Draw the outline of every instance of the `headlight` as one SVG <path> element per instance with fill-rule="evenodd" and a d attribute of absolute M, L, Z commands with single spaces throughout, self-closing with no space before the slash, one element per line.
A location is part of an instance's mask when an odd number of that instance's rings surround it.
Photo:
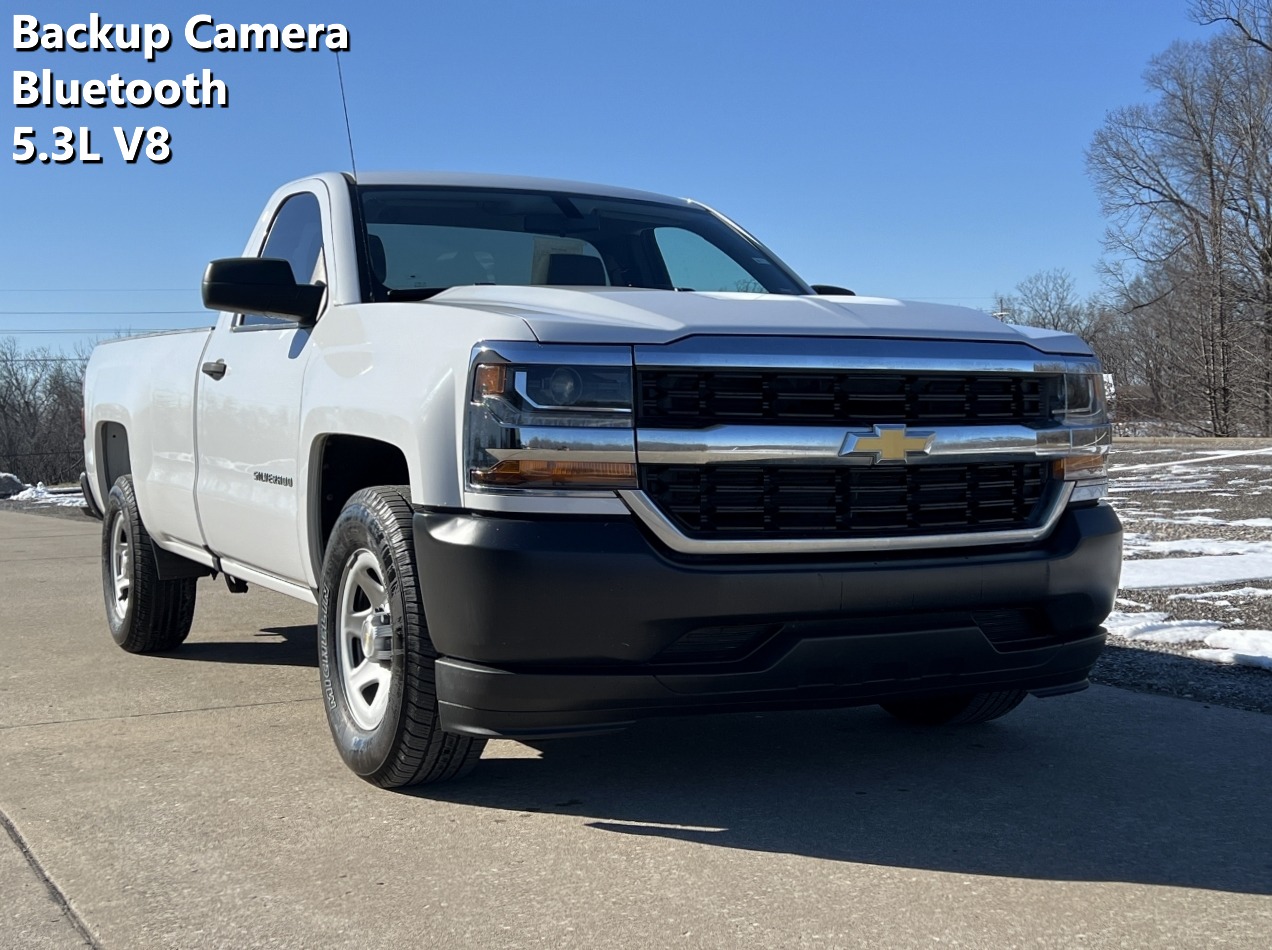
<path fill-rule="evenodd" d="M 1067 373 L 1061 378 L 1052 414 L 1056 420 L 1066 424 L 1099 424 L 1107 422 L 1107 416 L 1103 375 L 1098 372 L 1085 373 Z"/>
<path fill-rule="evenodd" d="M 1061 444 L 1068 442 L 1065 457 L 1053 462 L 1053 477 L 1073 483 L 1070 503 L 1097 501 L 1108 494 L 1106 457 L 1111 439 L 1111 431 L 1109 427 L 1103 375 L 1097 369 L 1087 372 L 1069 372 L 1058 378 L 1053 393 L 1052 418 L 1066 428 L 1050 432 Z"/>
<path fill-rule="evenodd" d="M 636 488 L 635 440 L 632 419 L 632 372 L 627 348 L 565 347 L 538 348 L 521 344 L 500 345 L 500 353 L 484 349 L 476 355 L 471 372 L 465 438 L 468 487 L 479 490 L 572 490 Z"/>

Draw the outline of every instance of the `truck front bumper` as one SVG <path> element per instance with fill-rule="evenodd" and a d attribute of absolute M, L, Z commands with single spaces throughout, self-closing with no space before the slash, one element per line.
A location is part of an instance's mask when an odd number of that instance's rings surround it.
<path fill-rule="evenodd" d="M 672 557 L 632 521 L 517 517 L 417 511 L 414 521 L 415 544 L 430 634 L 438 651 L 437 691 L 443 728 L 468 735 L 540 738 L 615 729 L 650 715 L 866 704 L 889 698 L 1009 689 L 1048 694 L 1082 689 L 1105 641 L 1100 625 L 1112 607 L 1120 573 L 1121 527 L 1113 511 L 1104 504 L 1068 510 L 1051 536 L 1035 545 L 941 553 L 770 559 Z"/>

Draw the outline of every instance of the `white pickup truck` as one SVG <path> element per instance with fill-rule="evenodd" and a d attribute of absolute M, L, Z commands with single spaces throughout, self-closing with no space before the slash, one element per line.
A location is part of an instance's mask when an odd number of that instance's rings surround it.
<path fill-rule="evenodd" d="M 103 580 L 109 629 L 126 651 L 173 651 L 191 629 L 198 577 L 221 574 L 235 591 L 253 583 L 316 604 L 320 682 L 330 727 L 345 763 L 370 782 L 394 787 L 456 777 L 473 767 L 488 736 L 536 739 L 608 731 L 656 714 L 877 704 L 914 723 L 979 722 L 1005 714 L 1025 698 L 1081 690 L 1100 651 L 1120 572 L 1121 525 L 1103 499 L 1109 431 L 1099 363 L 1075 336 L 1006 325 L 979 311 L 862 296 L 807 284 L 747 232 L 700 203 L 610 187 L 494 176 L 324 174 L 285 185 L 267 202 L 241 258 L 212 261 L 203 280 L 204 304 L 220 313 L 216 327 L 109 342 L 95 348 L 86 375 L 86 490 L 103 515 Z"/>

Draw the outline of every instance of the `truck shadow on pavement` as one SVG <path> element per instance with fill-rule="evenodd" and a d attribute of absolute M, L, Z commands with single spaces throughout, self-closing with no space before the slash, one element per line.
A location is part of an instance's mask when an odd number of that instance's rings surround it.
<path fill-rule="evenodd" d="M 668 839 L 752 851 L 786 853 L 829 860 L 970 874 L 1066 881 L 1114 881 L 1272 895 L 1272 824 L 1265 813 L 1272 796 L 1272 718 L 1104 690 L 1044 703 L 1031 700 L 1010 718 L 979 727 L 918 730 L 898 724 L 876 709 L 689 718 L 646 723 L 624 734 L 536 745 L 543 758 L 524 758 L 525 749 L 502 743 L 490 747 L 477 772 L 460 783 L 409 790 L 422 797 L 509 811 L 574 816 L 599 833 Z"/>
<path fill-rule="evenodd" d="M 313 624 L 304 625 L 265 627 L 250 639 L 227 641 L 187 641 L 176 650 L 156 655 L 166 658 L 209 663 L 317 667 L 316 628 Z"/>

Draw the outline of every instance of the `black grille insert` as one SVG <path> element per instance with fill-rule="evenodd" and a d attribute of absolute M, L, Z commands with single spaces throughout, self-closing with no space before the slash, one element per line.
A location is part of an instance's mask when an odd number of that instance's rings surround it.
<path fill-rule="evenodd" d="M 1040 423 L 1049 418 L 1053 393 L 1058 393 L 1059 376 L 994 374 L 911 373 L 665 368 L 637 371 L 637 422 L 646 426 L 696 428 L 719 424 L 839 424 L 870 427 L 876 424 L 905 423 L 914 426 L 941 424 L 991 425 Z"/>
<path fill-rule="evenodd" d="M 813 466 L 783 465 L 641 465 L 640 485 L 657 506 L 683 533 L 692 537 L 757 537 L 895 536 L 1000 530 L 1027 527 L 1035 522 L 1048 474 L 1048 464 L 1034 461 L 951 465 Z"/>

